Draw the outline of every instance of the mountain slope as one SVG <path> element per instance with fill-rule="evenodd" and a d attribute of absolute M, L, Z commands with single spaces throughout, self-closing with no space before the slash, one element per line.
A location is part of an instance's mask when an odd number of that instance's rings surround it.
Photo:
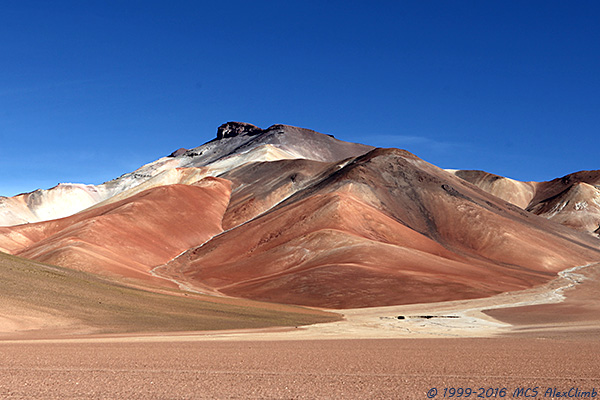
<path fill-rule="evenodd" d="M 200 246 L 189 250 L 156 271 L 206 291 L 215 291 L 229 295 L 279 302 L 339 308 L 437 301 L 485 296 L 502 291 L 520 289 L 545 281 L 562 269 L 600 259 L 598 242 L 523 211 L 466 183 L 449 173 L 431 165 L 405 151 L 377 149 L 347 162 L 333 163 L 314 180 L 253 219 L 233 227 Z M 253 166 L 256 177 L 263 166 Z"/>
<path fill-rule="evenodd" d="M 492 194 L 535 214 L 574 229 L 600 236 L 600 171 L 582 171 L 546 182 L 521 182 L 480 171 L 454 171 L 456 175 L 465 180 Z"/>
<path fill-rule="evenodd" d="M 471 170 L 457 170 L 452 172 L 457 176 L 477 186 L 485 191 L 510 203 L 514 204 L 525 210 L 532 200 L 536 192 L 537 182 L 523 182 L 481 171 Z"/>
<path fill-rule="evenodd" d="M 583 182 L 576 182 L 560 193 L 532 205 L 528 206 L 527 210 L 536 214 L 552 220 L 568 227 L 582 231 L 598 234 L 600 230 L 600 191 L 599 187 L 594 186 Z"/>
<path fill-rule="evenodd" d="M 121 201 L 96 208 L 62 219 L 8 228 L 0 228 L 0 248 L 23 257 L 39 261 L 91 272 L 143 279 L 153 279 L 149 271 L 152 266 L 164 263 L 190 247 L 200 244 L 222 231 L 221 220 L 229 201 L 230 191 L 230 182 L 217 178 L 206 178 L 193 185 L 171 185 L 152 188 Z"/>
<path fill-rule="evenodd" d="M 145 332 L 255 328 L 274 326 L 294 326 L 336 320 L 338 316 L 312 310 L 240 300 L 209 297 L 172 290 L 162 293 L 126 287 L 116 282 L 85 273 L 39 263 L 0 253 L 0 305 L 0 336 L 6 337 L 28 335 L 32 336 L 83 333 Z"/>
<path fill-rule="evenodd" d="M 300 158 L 330 162 L 362 154 L 372 149 L 371 146 L 340 141 L 328 135 L 321 134 L 311 130 L 284 125 L 274 125 L 264 130 L 250 124 L 237 122 L 228 122 L 217 129 L 217 138 L 191 150 L 182 149 L 141 167 L 135 171 L 100 185 L 62 184 L 48 190 L 39 190 L 9 198 L 0 196 L 0 226 L 12 226 L 20 224 L 44 221 L 66 217 L 101 203 L 118 201 L 152 187 L 173 184 L 189 184 L 208 176 L 216 176 L 230 169 L 249 162 Z M 173 173 L 178 169 L 185 169 L 186 174 Z M 191 166 L 196 168 L 192 174 Z"/>

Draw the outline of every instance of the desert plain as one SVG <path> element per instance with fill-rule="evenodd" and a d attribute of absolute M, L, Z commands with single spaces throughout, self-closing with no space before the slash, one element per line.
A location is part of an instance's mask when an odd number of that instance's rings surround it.
<path fill-rule="evenodd" d="M 343 310 L 344 320 L 304 326 L 187 332 L 158 332 L 139 334 L 68 334 L 49 330 L 27 335 L 4 332 L 1 339 L 0 397 L 11 399 L 45 398 L 50 399 L 80 398 L 91 399 L 127 398 L 132 399 L 251 399 L 372 398 L 425 399 L 433 388 L 437 388 L 437 398 L 443 398 L 444 389 L 471 388 L 471 399 L 487 392 L 490 398 L 501 398 L 499 389 L 506 389 L 506 398 L 525 398 L 519 388 L 536 390 L 537 396 L 528 398 L 562 398 L 555 395 L 575 388 L 583 392 L 600 388 L 600 302 L 589 295 L 600 291 L 600 265 L 595 264 L 576 271 L 577 276 L 561 276 L 542 287 L 480 299 L 441 303 Z"/>

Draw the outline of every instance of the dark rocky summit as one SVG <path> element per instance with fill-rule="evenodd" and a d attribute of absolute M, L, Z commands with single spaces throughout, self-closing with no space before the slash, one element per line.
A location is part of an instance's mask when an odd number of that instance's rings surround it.
<path fill-rule="evenodd" d="M 217 139 L 221 140 L 220 139 L 245 135 L 252 136 L 257 135 L 263 132 L 262 129 L 254 125 L 247 123 L 239 122 L 235 122 L 231 121 L 233 122 L 228 122 L 220 126 L 217 131 Z"/>

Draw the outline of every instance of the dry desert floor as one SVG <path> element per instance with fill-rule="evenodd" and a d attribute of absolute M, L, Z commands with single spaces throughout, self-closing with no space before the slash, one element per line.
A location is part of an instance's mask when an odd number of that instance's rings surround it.
<path fill-rule="evenodd" d="M 457 397 L 458 389 L 466 398 L 526 398 L 531 399 L 587 398 L 600 397 L 600 265 L 588 265 L 565 272 L 548 284 L 531 290 L 503 294 L 486 299 L 420 305 L 344 310 L 345 320 L 302 327 L 211 332 L 134 334 L 57 337 L 40 337 L 33 339 L 6 336 L 0 342 L 0 399 L 341 399 L 416 399 Z"/>

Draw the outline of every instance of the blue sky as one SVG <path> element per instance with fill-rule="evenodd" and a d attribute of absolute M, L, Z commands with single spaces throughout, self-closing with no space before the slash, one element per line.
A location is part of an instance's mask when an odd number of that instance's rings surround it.
<path fill-rule="evenodd" d="M 0 22 L 0 196 L 55 186 L 59 182 L 102 183 L 182 147 L 193 148 L 213 138 L 219 125 L 230 120 L 250 122 L 264 128 L 277 123 L 306 127 L 344 139 L 385 147 L 402 147 L 443 168 L 480 169 L 521 180 L 548 180 L 582 169 L 599 169 L 598 154 L 600 112 L 600 2 L 531 1 L 205 1 L 9 1 L 3 2 Z"/>

